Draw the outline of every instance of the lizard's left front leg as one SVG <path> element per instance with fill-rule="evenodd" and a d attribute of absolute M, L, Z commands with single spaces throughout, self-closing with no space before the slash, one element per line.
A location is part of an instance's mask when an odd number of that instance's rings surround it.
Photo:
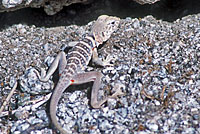
<path fill-rule="evenodd" d="M 101 66 L 114 66 L 111 64 L 110 63 L 111 60 L 115 60 L 116 59 L 111 56 L 112 55 L 107 56 L 105 60 L 103 61 L 98 57 L 97 48 L 94 48 L 92 52 L 93 52 L 92 55 L 92 61 L 97 64 Z"/>
<path fill-rule="evenodd" d="M 93 88 L 92 86 L 91 99 L 91 106 L 94 108 L 100 108 L 102 104 L 106 102 L 108 98 L 109 97 L 104 98 L 104 99 L 99 101 L 98 98 L 98 90 L 99 92 L 101 82 L 102 74 L 99 72 L 91 71 L 93 72 L 87 72 L 78 74 L 73 77 L 72 80 L 74 80 L 74 83 L 72 84 L 80 84 L 89 82 L 94 81 Z"/>

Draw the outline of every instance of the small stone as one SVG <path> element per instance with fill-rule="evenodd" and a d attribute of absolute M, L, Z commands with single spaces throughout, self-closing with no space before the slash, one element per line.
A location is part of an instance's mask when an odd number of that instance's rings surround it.
<path fill-rule="evenodd" d="M 35 117 L 30 117 L 28 120 L 29 123 L 33 125 L 36 124 L 44 122 L 42 120 Z"/>
<path fill-rule="evenodd" d="M 78 97 L 75 91 L 74 93 L 73 93 L 69 96 L 69 100 L 73 103 Z"/>
<path fill-rule="evenodd" d="M 195 134 L 195 132 L 196 132 L 194 128 L 188 127 L 190 128 L 186 128 L 183 133 L 188 134 Z"/>
<path fill-rule="evenodd" d="M 124 129 L 122 133 L 125 134 L 130 134 L 130 133 L 129 129 Z"/>
<path fill-rule="evenodd" d="M 114 127 L 113 126 L 113 125 L 110 124 L 108 120 L 103 120 L 99 125 L 99 129 L 103 131 L 106 131 Z"/>
<path fill-rule="evenodd" d="M 20 125 L 16 128 L 21 132 L 24 131 L 28 128 L 29 128 L 30 125 L 28 123 L 24 123 Z"/>
<path fill-rule="evenodd" d="M 165 132 L 169 130 L 169 128 L 166 124 L 165 126 L 164 124 L 163 129 Z"/>
<path fill-rule="evenodd" d="M 197 112 L 198 114 L 198 108 L 193 108 L 192 107 L 191 112 Z"/>
<path fill-rule="evenodd" d="M 134 19 L 133 22 L 133 27 L 136 28 L 140 27 L 140 23 L 138 19 Z"/>
<path fill-rule="evenodd" d="M 168 79 L 169 78 L 164 78 L 162 81 L 165 86 L 169 81 L 168 80 Z"/>
<path fill-rule="evenodd" d="M 150 130 L 154 131 L 154 132 L 158 130 L 158 125 L 153 123 L 148 124 L 147 126 Z"/>
<path fill-rule="evenodd" d="M 122 76 L 120 76 L 120 80 L 124 81 L 126 76 L 124 75 Z"/>
<path fill-rule="evenodd" d="M 28 111 L 24 110 L 23 111 L 19 111 L 15 112 L 15 117 L 17 117 L 19 119 L 24 119 L 28 117 L 30 113 Z"/>
<path fill-rule="evenodd" d="M 12 134 L 21 134 L 21 132 L 20 131 L 16 131 Z"/>
<path fill-rule="evenodd" d="M 154 102 L 156 106 L 159 106 L 160 104 L 160 102 L 156 100 Z"/>
<path fill-rule="evenodd" d="M 45 128 L 41 130 L 42 134 L 53 134 L 53 133 L 52 129 Z"/>
<path fill-rule="evenodd" d="M 48 119 L 47 115 L 45 110 L 40 110 L 36 112 L 36 116 L 41 119 L 47 121 Z"/>
<path fill-rule="evenodd" d="M 109 108 L 107 107 L 103 107 L 102 109 L 104 113 L 107 113 L 109 110 Z"/>
<path fill-rule="evenodd" d="M 4 7 L 9 8 L 14 7 L 22 3 L 22 0 L 3 0 L 2 3 Z"/>

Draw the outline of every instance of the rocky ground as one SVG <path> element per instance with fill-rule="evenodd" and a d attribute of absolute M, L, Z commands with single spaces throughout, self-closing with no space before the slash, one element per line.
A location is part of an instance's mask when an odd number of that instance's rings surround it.
<path fill-rule="evenodd" d="M 111 99 L 100 109 L 92 109 L 89 103 L 92 83 L 86 84 L 82 86 L 74 86 L 69 88 L 70 92 L 65 92 L 60 100 L 57 111 L 57 115 L 62 126 L 71 133 L 110 133 L 117 134 L 123 133 L 127 134 L 132 133 L 138 133 L 142 134 L 149 133 L 172 133 L 195 134 L 200 133 L 200 39 L 200 14 L 196 14 L 179 19 L 171 23 L 155 19 L 151 15 L 141 19 L 131 18 L 122 19 L 119 28 L 105 44 L 98 51 L 101 58 L 105 58 L 109 53 L 116 59 L 112 61 L 114 66 L 104 68 L 98 67 L 91 63 L 87 71 L 95 70 L 101 72 L 104 76 L 102 79 L 101 91 L 99 93 L 100 98 L 113 93 L 113 87 L 117 84 L 121 84 L 124 95 L 115 99 Z M 25 133 L 37 134 L 41 133 L 50 134 L 57 132 L 50 122 L 49 115 L 49 101 L 39 104 L 52 90 L 58 79 L 57 73 L 46 83 L 40 82 L 33 70 L 43 68 L 47 69 L 56 55 L 68 42 L 80 39 L 84 34 L 89 32 L 92 22 L 85 26 L 75 26 L 77 25 L 50 28 L 30 26 L 20 24 L 11 26 L 0 31 L 0 106 L 10 92 L 16 80 L 18 80 L 18 85 L 10 101 L 9 105 L 6 105 L 4 111 L 0 116 L 0 133 L 9 133 L 18 134 Z"/>

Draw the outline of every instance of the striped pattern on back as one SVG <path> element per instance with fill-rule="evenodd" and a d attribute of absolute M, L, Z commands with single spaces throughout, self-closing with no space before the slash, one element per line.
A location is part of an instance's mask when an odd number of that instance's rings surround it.
<path fill-rule="evenodd" d="M 92 49 L 97 46 L 96 45 L 94 38 L 91 36 L 86 36 L 85 38 L 80 41 L 71 49 L 67 55 L 66 60 L 67 58 L 67 63 L 65 68 L 62 74 L 64 74 L 63 77 L 68 77 L 68 78 L 72 76 L 76 73 L 79 73 L 80 69 L 83 70 L 85 69 L 89 62 L 92 56 Z"/>

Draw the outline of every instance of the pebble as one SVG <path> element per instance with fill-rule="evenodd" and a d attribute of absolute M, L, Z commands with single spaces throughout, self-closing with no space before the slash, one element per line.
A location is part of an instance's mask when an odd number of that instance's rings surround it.
<path fill-rule="evenodd" d="M 45 121 L 48 121 L 48 117 L 45 110 L 40 110 L 36 112 L 36 116 L 41 119 Z"/>
<path fill-rule="evenodd" d="M 16 6 L 22 3 L 23 0 L 2 0 L 2 2 L 3 6 L 7 8 L 11 8 Z"/>
<path fill-rule="evenodd" d="M 34 94 L 41 94 L 43 91 L 43 93 L 47 92 L 46 93 L 50 92 L 50 91 L 53 87 L 53 83 L 52 81 L 46 82 L 41 82 L 38 78 L 38 77 L 35 72 L 36 71 L 37 71 L 36 69 L 32 68 L 28 68 L 25 72 L 25 74 L 20 77 L 21 81 L 20 82 L 21 88 L 23 92 L 26 92 Z"/>
<path fill-rule="evenodd" d="M 99 124 L 99 129 L 103 131 L 106 131 L 111 129 L 112 127 L 113 129 L 113 124 L 112 126 L 108 120 L 102 120 L 100 126 Z M 101 119 L 100 118 L 100 120 L 101 120 Z"/>
<path fill-rule="evenodd" d="M 77 98 L 78 97 L 75 91 L 74 93 L 73 93 L 69 96 L 69 100 L 73 103 Z"/>
<path fill-rule="evenodd" d="M 151 130 L 156 132 L 158 129 L 158 125 L 156 124 L 151 123 L 146 126 Z"/>
<path fill-rule="evenodd" d="M 17 129 L 21 132 L 26 130 L 30 125 L 31 124 L 26 123 L 22 123 L 24 124 L 19 124 L 21 125 L 17 126 Z"/>

